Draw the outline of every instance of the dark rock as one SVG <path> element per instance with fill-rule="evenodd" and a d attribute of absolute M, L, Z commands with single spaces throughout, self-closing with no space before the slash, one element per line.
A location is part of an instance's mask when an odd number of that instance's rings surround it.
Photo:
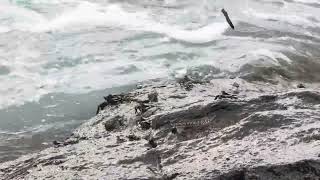
<path fill-rule="evenodd" d="M 54 147 L 60 147 L 64 145 L 64 144 L 65 143 L 54 140 L 53 143 Z"/>
<path fill-rule="evenodd" d="M 79 137 L 79 140 L 88 140 L 88 137 L 82 136 L 84 137 Z"/>
<path fill-rule="evenodd" d="M 299 84 L 298 83 L 297 88 L 306 88 L 304 84 Z"/>
<path fill-rule="evenodd" d="M 140 124 L 140 125 L 143 130 L 146 130 L 151 128 L 151 123 L 149 122 L 143 121 L 138 123 Z"/>
<path fill-rule="evenodd" d="M 194 86 L 191 79 L 187 76 L 186 76 L 180 81 L 179 82 L 180 86 L 184 88 L 186 88 L 184 89 L 188 91 L 192 90 L 192 89 Z"/>
<path fill-rule="evenodd" d="M 220 176 L 218 179 L 221 180 L 243 180 L 247 179 L 245 177 L 246 173 L 245 175 L 245 170 L 235 170 L 237 171 L 233 171 Z"/>
<path fill-rule="evenodd" d="M 174 174 L 166 175 L 166 174 L 162 176 L 162 180 L 172 180 L 176 178 L 179 174 L 180 173 L 172 173 Z"/>
<path fill-rule="evenodd" d="M 242 180 L 246 179 L 253 180 L 255 179 L 260 180 L 267 180 L 271 179 L 284 180 L 288 180 L 313 179 L 311 180 L 319 179 L 320 175 L 320 162 L 315 160 L 304 160 L 293 163 L 277 165 L 269 165 L 250 168 L 246 168 L 239 170 L 235 170 L 221 175 L 216 179 L 225 180 Z"/>
<path fill-rule="evenodd" d="M 122 116 L 116 116 L 112 118 L 107 121 L 106 121 L 104 125 L 106 130 L 108 131 L 112 131 L 119 128 L 124 125 L 124 121 L 123 123 L 124 120 Z"/>
<path fill-rule="evenodd" d="M 63 144 L 63 145 L 67 146 L 65 145 L 75 144 L 79 143 L 79 139 L 75 138 L 70 138 L 66 140 Z"/>
<path fill-rule="evenodd" d="M 170 96 L 169 97 L 169 98 L 178 99 L 183 99 L 187 97 L 186 95 L 172 95 Z"/>
<path fill-rule="evenodd" d="M 126 141 L 125 139 L 120 138 L 120 136 L 115 137 L 117 138 L 116 142 L 119 144 L 120 143 L 122 143 Z"/>
<path fill-rule="evenodd" d="M 111 95 L 109 95 L 105 97 L 104 98 L 106 102 L 110 105 L 116 105 L 117 103 L 121 101 L 121 97 L 120 96 L 109 94 Z"/>
<path fill-rule="evenodd" d="M 225 99 L 223 98 L 232 99 L 237 99 L 237 96 L 236 95 L 232 95 L 224 91 L 221 91 L 221 94 L 216 96 L 215 99 L 215 100 L 220 99 Z"/>
<path fill-rule="evenodd" d="M 178 80 L 178 82 L 182 88 L 183 86 L 183 88 L 188 91 L 192 90 L 195 84 L 202 84 L 204 83 L 200 81 L 196 81 L 192 79 L 188 76 L 187 75 L 185 76 L 181 79 Z"/>
<path fill-rule="evenodd" d="M 89 168 L 85 166 L 88 164 L 84 164 L 82 165 L 74 166 L 69 169 L 76 171 L 81 171 L 86 169 L 90 169 Z"/>
<path fill-rule="evenodd" d="M 173 134 L 177 134 L 178 132 L 176 127 L 173 127 L 171 130 L 171 131 Z"/>
<path fill-rule="evenodd" d="M 153 93 L 148 94 L 148 98 L 149 102 L 158 102 L 158 93 L 157 92 L 153 92 Z"/>
<path fill-rule="evenodd" d="M 35 163 L 40 164 L 42 164 L 42 166 L 54 165 L 58 165 L 64 163 L 66 160 L 66 156 L 62 155 L 56 155 L 58 156 L 49 157 L 51 158 L 41 160 Z"/>
<path fill-rule="evenodd" d="M 102 138 L 102 135 L 99 135 L 98 134 L 94 135 L 95 140 L 96 139 L 98 139 Z"/>
<path fill-rule="evenodd" d="M 147 104 L 144 102 L 137 102 L 140 103 L 136 106 L 135 107 L 135 114 L 142 114 L 146 112 L 151 106 Z"/>
<path fill-rule="evenodd" d="M 80 142 L 81 140 L 85 140 L 89 139 L 86 137 L 82 137 L 72 136 L 67 138 L 62 142 L 54 140 L 56 141 L 53 141 L 54 148 L 55 147 L 60 147 L 70 145 L 76 144 Z"/>
<path fill-rule="evenodd" d="M 55 140 L 53 141 L 53 145 L 60 145 L 62 143 Z"/>
<path fill-rule="evenodd" d="M 126 137 L 130 140 L 128 141 L 137 141 L 141 139 L 141 138 L 135 135 L 131 134 Z"/>
<path fill-rule="evenodd" d="M 109 94 L 109 95 L 104 97 L 104 99 L 105 101 L 98 105 L 96 113 L 97 114 L 107 106 L 110 105 L 112 106 L 120 104 L 125 102 L 129 102 L 133 100 L 132 99 L 128 94 L 123 94 L 115 95 Z"/>
<path fill-rule="evenodd" d="M 157 143 L 155 142 L 153 138 L 152 138 L 148 141 L 149 145 L 153 148 L 156 148 L 157 147 Z"/>
<path fill-rule="evenodd" d="M 142 114 L 143 116 L 143 118 L 148 118 L 153 115 L 157 113 L 156 112 L 160 109 L 159 108 L 152 105 L 151 105 L 149 106 L 148 106 L 146 111 Z"/>
<path fill-rule="evenodd" d="M 238 88 L 241 86 L 236 82 L 234 82 L 232 86 Z"/>
<path fill-rule="evenodd" d="M 229 159 L 231 158 L 226 158 L 227 161 L 231 160 Z"/>
<path fill-rule="evenodd" d="M 166 85 L 159 85 L 161 86 L 157 86 L 153 87 L 153 89 L 158 88 L 164 88 L 168 86 Z"/>
<path fill-rule="evenodd" d="M 224 91 L 221 91 L 221 95 L 228 96 L 230 96 L 230 94 Z"/>
<path fill-rule="evenodd" d="M 144 87 L 140 84 L 139 84 L 135 87 L 138 89 L 142 89 Z"/>
<path fill-rule="evenodd" d="M 98 105 L 96 113 L 97 114 L 102 110 L 108 105 L 108 102 L 102 102 L 102 103 Z"/>

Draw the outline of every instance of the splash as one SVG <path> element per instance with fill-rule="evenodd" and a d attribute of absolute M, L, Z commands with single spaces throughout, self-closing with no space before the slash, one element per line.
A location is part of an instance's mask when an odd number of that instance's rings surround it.
<path fill-rule="evenodd" d="M 76 31 L 93 28 L 99 26 L 115 28 L 120 28 L 126 30 L 151 32 L 164 35 L 173 39 L 193 43 L 206 43 L 222 37 L 222 34 L 228 27 L 224 21 L 212 23 L 198 29 L 190 30 L 186 30 L 183 28 L 178 26 L 156 22 L 147 11 L 128 12 L 117 4 L 110 4 L 106 6 L 102 6 L 91 2 L 81 1 L 75 8 L 71 8 L 59 15 L 53 18 L 49 19 L 34 11 L 10 5 L 0 6 L 0 10 L 7 12 L 10 17 L 15 19 L 16 22 L 10 26 L 11 29 L 34 32 L 40 33 L 44 32 L 61 31 Z M 1 27 L 2 31 L 8 31 L 9 28 Z"/>

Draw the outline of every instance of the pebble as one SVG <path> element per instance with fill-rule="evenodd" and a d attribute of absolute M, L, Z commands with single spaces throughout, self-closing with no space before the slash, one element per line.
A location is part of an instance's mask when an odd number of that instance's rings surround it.
<path fill-rule="evenodd" d="M 304 84 L 299 84 L 298 83 L 297 88 L 306 88 Z"/>

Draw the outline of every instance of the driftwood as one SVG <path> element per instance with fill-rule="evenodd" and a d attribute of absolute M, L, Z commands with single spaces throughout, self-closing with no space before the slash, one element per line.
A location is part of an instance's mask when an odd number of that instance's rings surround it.
<path fill-rule="evenodd" d="M 236 29 L 235 28 L 232 22 L 229 17 L 227 12 L 223 9 L 221 11 L 225 17 L 226 19 L 226 20 L 232 29 Z"/>

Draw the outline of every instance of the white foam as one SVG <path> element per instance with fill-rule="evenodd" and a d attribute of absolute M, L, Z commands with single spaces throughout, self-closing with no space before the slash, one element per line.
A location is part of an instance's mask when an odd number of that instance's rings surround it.
<path fill-rule="evenodd" d="M 288 58 L 288 57 L 283 54 L 284 53 L 272 51 L 268 49 L 259 49 L 255 50 L 248 53 L 250 54 L 256 57 L 257 58 L 253 58 L 256 59 L 260 57 L 267 57 L 276 65 L 280 65 L 278 59 L 284 60 L 285 61 L 289 63 L 293 62 Z"/>
<path fill-rule="evenodd" d="M 0 32 L 7 32 L 11 30 L 28 31 L 33 34 L 49 32 L 59 32 L 71 34 L 72 38 L 61 41 L 58 36 L 56 44 L 49 47 L 49 52 L 32 46 L 41 41 L 35 40 L 34 42 L 15 44 L 11 47 L 18 47 L 13 51 L 0 50 L 0 54 L 9 60 L 0 62 L 11 70 L 9 75 L 0 77 L 0 82 L 7 85 L 0 87 L 0 93 L 4 98 L 0 98 L 0 108 L 14 104 L 22 104 L 26 101 L 37 100 L 46 93 L 57 92 L 78 93 L 124 85 L 154 78 L 167 77 L 171 73 L 177 76 L 182 76 L 186 73 L 186 69 L 190 67 L 207 64 L 229 72 L 237 72 L 243 65 L 263 57 L 276 65 L 280 65 L 278 59 L 291 63 L 290 59 L 281 52 L 288 50 L 285 45 L 251 37 L 227 37 L 223 35 L 228 26 L 220 12 L 220 17 L 210 17 L 212 23 L 208 23 L 200 28 L 192 29 L 187 29 L 185 25 L 169 21 L 164 18 L 161 22 L 154 17 L 154 9 L 142 8 L 127 9 L 119 4 L 99 4 L 91 2 L 70 0 L 69 2 L 75 3 L 71 6 L 67 5 L 53 17 L 47 17 L 30 9 L 19 7 L 9 3 L 0 2 L 0 9 L 4 10 L 0 17 L 9 17 L 14 20 L 12 24 L 0 24 Z M 152 47 L 145 47 L 145 39 L 129 42 L 122 38 L 114 39 L 119 42 L 123 40 L 123 44 L 110 43 L 103 38 L 101 46 L 86 46 L 87 41 L 95 43 L 95 39 L 91 40 L 84 37 L 73 36 L 73 31 L 89 32 L 97 27 L 110 27 L 110 29 L 123 29 L 122 33 L 134 34 L 130 31 L 149 32 L 163 35 L 157 39 L 152 37 Z M 111 54 L 104 53 L 98 62 L 89 62 L 96 57 L 70 67 L 44 68 L 53 57 L 52 63 L 61 63 L 56 58 L 68 61 L 101 52 L 92 49 L 104 48 Z M 117 74 L 116 69 L 131 65 L 135 66 L 140 70 L 129 74 Z M 176 40 L 191 43 L 202 44 L 219 40 L 211 45 L 197 46 L 192 46 L 169 41 Z M 187 61 L 179 59 L 179 53 L 186 53 Z M 172 59 L 172 63 L 166 58 L 166 54 L 172 55 L 178 59 Z M 274 18 L 269 14 L 263 14 L 259 17 L 266 18 Z M 49 3 L 67 2 L 68 0 L 56 0 Z M 136 52 L 126 54 L 125 49 L 132 50 Z M 48 58 L 41 53 L 53 53 Z M 52 43 L 51 39 L 44 37 L 44 41 Z M 308 23 L 307 19 L 302 18 L 301 23 Z M 77 47 L 70 45 L 78 43 Z M 130 55 L 138 57 L 131 59 Z M 161 60 L 153 58 L 160 56 Z M 48 38 L 55 37 L 48 34 Z M 188 9 L 180 11 L 191 11 Z M 252 11 L 254 17 L 256 12 Z M 40 45 L 46 46 L 46 43 Z M 57 50 L 52 48 L 56 46 Z M 34 39 L 38 38 L 37 34 Z"/>
<path fill-rule="evenodd" d="M 132 12 L 128 12 L 119 5 L 114 4 L 110 4 L 106 6 L 102 6 L 91 2 L 81 1 L 77 7 L 68 9 L 63 13 L 51 19 L 47 19 L 38 13 L 11 5 L 1 5 L 0 10 L 5 13 L 7 13 L 9 17 L 14 17 L 17 22 L 12 24 L 10 28 L 19 30 L 37 32 L 62 31 L 66 31 L 93 28 L 97 26 L 115 27 L 130 30 L 147 31 L 165 35 L 171 38 L 192 43 L 204 43 L 212 41 L 221 37 L 221 35 L 228 27 L 227 23 L 223 22 L 216 22 L 195 30 L 186 30 L 182 27 L 159 23 L 154 20 L 151 15 L 146 11 Z M 2 29 L 7 31 L 7 29 L 3 28 Z"/>
<path fill-rule="evenodd" d="M 294 0 L 294 2 L 298 2 L 310 4 L 310 3 L 314 3 L 319 4 L 319 1 L 317 0 Z"/>
<path fill-rule="evenodd" d="M 168 68 L 156 62 L 143 62 L 133 63 L 142 71 L 127 75 L 115 75 L 114 69 L 132 64 L 132 62 L 116 61 L 117 62 L 89 63 L 80 64 L 75 67 L 53 70 L 55 69 L 46 70 L 43 66 L 47 64 L 47 59 L 42 58 L 43 51 L 33 44 L 40 42 L 35 39 L 23 43 L 17 44 L 10 42 L 10 47 L 15 47 L 15 50 L 9 50 L 1 49 L 0 54 L 7 60 L 1 60 L 1 64 L 10 68 L 10 74 L 5 76 L 0 76 L 0 82 L 7 85 L 0 87 L 1 96 L 6 98 L 0 98 L 0 109 L 12 105 L 19 105 L 23 104 L 27 101 L 37 101 L 44 95 L 53 92 L 62 92 L 79 93 L 133 83 L 139 81 L 168 76 Z M 47 17 L 31 9 L 20 7 L 8 2 L 2 1 L 0 4 L 0 23 L 2 23 L 1 19 L 9 19 L 11 23 L 0 24 L 0 33 L 4 33 L 15 30 L 35 33 L 56 32 L 69 32 L 83 30 L 93 29 L 98 26 L 116 28 L 135 31 L 150 32 L 163 35 L 164 37 L 159 38 L 159 43 L 172 39 L 192 43 L 204 43 L 216 40 L 222 37 L 222 33 L 229 27 L 225 21 L 212 23 L 197 29 L 187 30 L 182 26 L 177 26 L 156 21 L 148 10 L 131 11 L 129 12 L 118 4 L 108 4 L 104 5 L 83 1 L 78 1 L 76 6 L 66 6 L 62 13 L 57 14 L 55 17 Z M 113 58 L 128 60 L 128 57 L 124 57 L 117 55 Z M 62 0 L 57 0 L 49 3 L 60 3 Z M 24 42 L 20 38 L 15 42 Z M 37 0 L 32 0 L 33 4 Z M 63 2 L 67 2 L 69 0 L 63 0 Z M 23 33 L 18 31 L 16 34 Z M 43 3 L 42 0 L 37 3 Z"/>
<path fill-rule="evenodd" d="M 10 28 L 6 26 L 0 26 L 0 33 L 6 33 L 10 31 Z"/>
<path fill-rule="evenodd" d="M 307 18 L 311 16 L 307 14 L 305 15 L 301 15 L 291 14 L 287 12 L 279 14 L 280 13 L 271 12 L 273 13 L 258 12 L 251 8 L 248 8 L 248 9 L 244 11 L 244 13 L 252 17 L 257 18 L 268 20 L 275 20 L 289 23 L 293 25 L 300 25 L 312 27 L 319 27 L 319 23 L 316 23 L 309 20 L 309 19 Z"/>
<path fill-rule="evenodd" d="M 6 30 L 5 32 L 16 29 L 29 31 L 35 23 L 36 24 L 41 23 L 45 23 L 46 19 L 40 14 L 34 11 L 30 10 L 17 6 L 16 6 L 5 1 L 1 1 L 0 4 L 0 13 L 1 11 L 0 18 L 0 23 L 2 22 L 1 20 L 4 19 L 11 22 L 10 24 L 7 24 L 1 28 Z"/>
<path fill-rule="evenodd" d="M 104 26 L 124 28 L 129 30 L 148 31 L 165 35 L 174 39 L 185 41 L 193 43 L 203 43 L 212 41 L 220 37 L 221 34 L 226 30 L 228 26 L 225 22 L 221 23 L 214 23 L 199 29 L 193 30 L 184 30 L 183 28 L 174 26 L 173 25 L 163 24 L 154 21 L 151 17 L 151 15 L 146 12 L 127 12 L 122 8 L 118 5 L 114 5 L 114 4 L 103 7 L 99 6 L 96 4 L 86 2 L 82 2 L 79 6 L 72 11 L 63 14 L 49 22 L 48 25 L 40 25 L 37 30 L 57 30 L 70 27 L 75 27 L 79 28 L 79 26 L 88 28 L 88 26 Z"/>

